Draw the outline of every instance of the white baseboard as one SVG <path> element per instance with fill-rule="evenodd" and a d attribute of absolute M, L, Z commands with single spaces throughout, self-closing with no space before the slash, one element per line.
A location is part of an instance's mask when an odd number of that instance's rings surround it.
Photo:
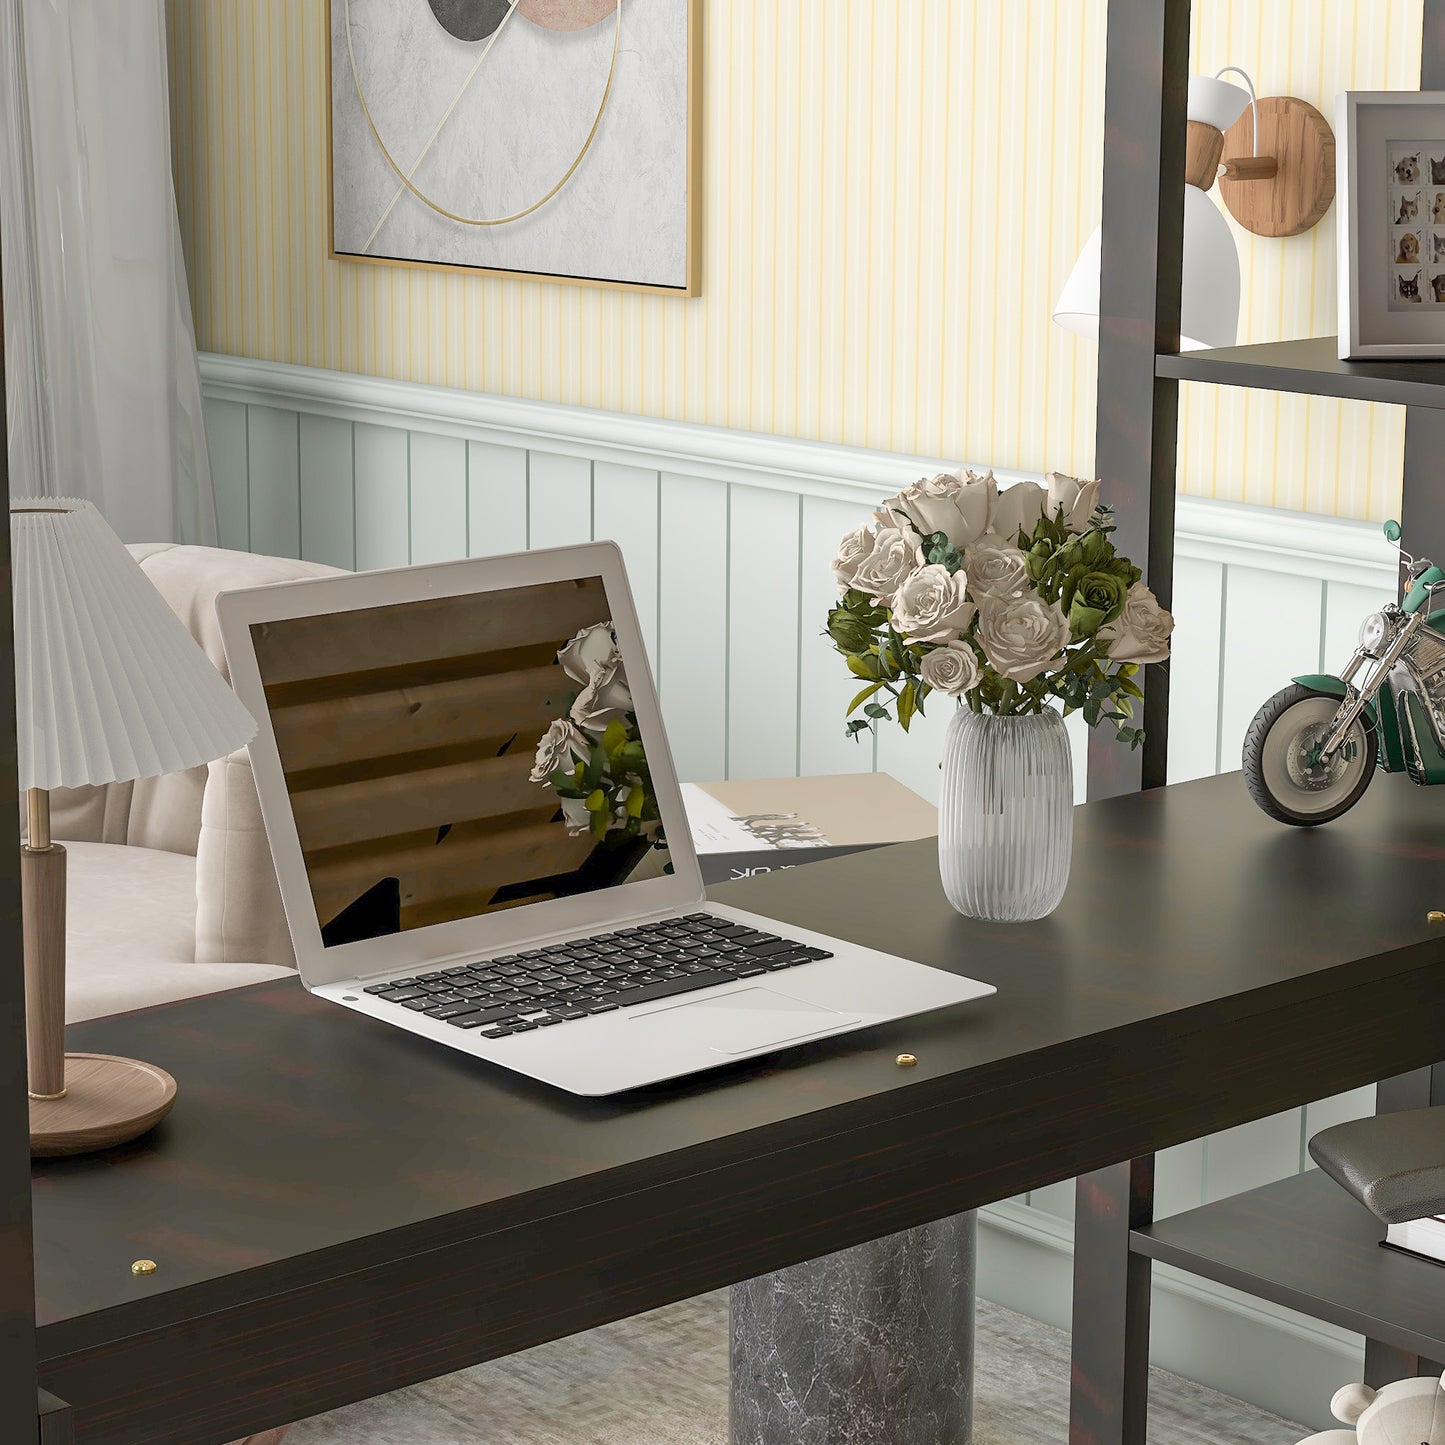
<path fill-rule="evenodd" d="M 1358 1336 L 1167 1266 L 1155 1266 L 1151 1339 L 1153 1364 L 1318 1430 L 1329 1427 L 1328 1399 L 1342 1384 L 1362 1379 L 1363 1343 Z M 1012 1201 L 980 1210 L 979 1255 L 979 1295 L 1061 1329 L 1071 1328 L 1073 1227 L 1068 1221 Z"/>

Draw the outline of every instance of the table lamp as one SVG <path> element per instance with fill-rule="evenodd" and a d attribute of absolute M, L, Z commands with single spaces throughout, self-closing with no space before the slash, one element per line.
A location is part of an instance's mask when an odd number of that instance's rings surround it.
<path fill-rule="evenodd" d="M 191 768 L 228 754 L 253 737 L 256 723 L 93 505 L 81 499 L 45 498 L 11 502 L 18 782 L 27 795 L 28 837 L 20 850 L 31 1151 L 36 1156 L 83 1153 L 128 1141 L 160 1122 L 174 1101 L 176 1083 L 164 1070 L 131 1059 L 64 1052 L 66 854 L 51 838 L 49 789 L 139 779 Z"/>

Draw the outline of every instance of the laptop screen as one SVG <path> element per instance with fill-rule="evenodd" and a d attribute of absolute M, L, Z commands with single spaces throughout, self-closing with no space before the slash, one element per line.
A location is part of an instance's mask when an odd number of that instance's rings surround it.
<path fill-rule="evenodd" d="M 331 947 L 628 883 L 670 871 L 656 797 L 602 578 L 596 576 L 253 624 L 251 635 L 323 943 Z"/>

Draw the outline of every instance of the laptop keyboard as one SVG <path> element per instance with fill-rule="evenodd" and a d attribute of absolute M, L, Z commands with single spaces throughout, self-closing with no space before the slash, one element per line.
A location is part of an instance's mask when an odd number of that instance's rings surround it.
<path fill-rule="evenodd" d="M 704 913 L 700 913 L 368 986 L 364 992 L 388 1003 L 490 1038 L 500 1038 L 832 957 L 829 952 Z"/>

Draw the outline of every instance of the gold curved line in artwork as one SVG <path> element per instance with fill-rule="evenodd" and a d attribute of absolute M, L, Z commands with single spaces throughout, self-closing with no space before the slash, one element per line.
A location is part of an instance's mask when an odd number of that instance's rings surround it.
<path fill-rule="evenodd" d="M 349 60 L 356 90 L 368 126 L 385 159 L 403 186 L 433 211 L 456 223 L 478 227 L 491 227 L 517 221 L 537 211 L 560 192 L 581 164 L 596 136 L 606 109 L 615 75 L 622 25 L 623 0 L 616 0 L 616 23 L 611 57 L 605 86 L 593 123 L 579 151 L 565 172 L 546 194 L 525 208 L 501 217 L 491 218 L 470 217 L 449 210 L 430 198 L 414 184 L 395 159 L 386 145 L 370 112 L 355 59 L 350 16 L 350 0 L 345 0 L 345 14 Z M 493 41 L 513 13 L 521 7 L 521 0 L 513 0 L 512 8 L 492 36 Z"/>
<path fill-rule="evenodd" d="M 517 8 L 520 14 L 530 22 L 542 28 L 559 31 L 570 31 L 588 28 L 598 23 L 618 8 L 620 0 L 519 0 Z"/>

